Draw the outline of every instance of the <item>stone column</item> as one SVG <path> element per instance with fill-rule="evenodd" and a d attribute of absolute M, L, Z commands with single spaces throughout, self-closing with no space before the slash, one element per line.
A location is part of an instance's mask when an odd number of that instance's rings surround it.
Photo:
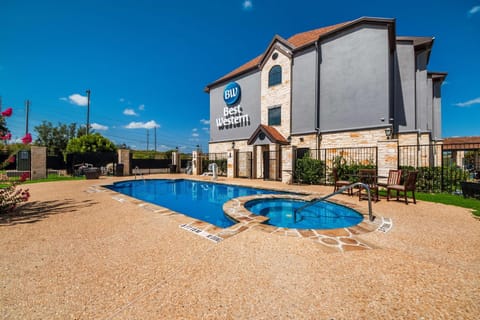
<path fill-rule="evenodd" d="M 123 175 L 130 175 L 131 171 L 130 158 L 130 150 L 128 149 L 119 149 L 117 150 L 118 156 L 118 163 L 124 164 L 123 165 Z"/>
<path fill-rule="evenodd" d="M 227 177 L 230 178 L 235 178 L 236 176 L 236 166 L 237 162 L 236 159 L 238 154 L 236 149 L 232 149 L 228 151 L 227 168 Z"/>
<path fill-rule="evenodd" d="M 388 140 L 381 140 L 377 142 L 378 154 L 377 165 L 378 171 L 378 175 L 388 177 L 389 170 L 393 170 L 398 169 L 398 139 L 390 139 Z M 385 182 L 388 180 L 385 178 L 379 180 L 379 182 Z"/>
<path fill-rule="evenodd" d="M 192 174 L 195 175 L 199 175 L 201 174 L 202 162 L 201 153 L 202 152 L 194 150 L 192 154 Z"/>
<path fill-rule="evenodd" d="M 293 182 L 293 175 L 295 167 L 294 159 L 295 151 L 296 147 L 289 145 L 282 147 L 282 182 L 288 184 L 292 184 Z"/>
<path fill-rule="evenodd" d="M 172 165 L 176 165 L 176 173 L 180 173 L 181 165 L 180 152 L 175 151 L 173 152 L 172 153 Z"/>
<path fill-rule="evenodd" d="M 47 148 L 45 147 L 31 146 L 31 175 L 30 179 L 32 180 L 43 179 L 47 178 L 47 171 L 46 154 Z"/>
<path fill-rule="evenodd" d="M 255 165 L 256 171 L 255 169 L 256 176 L 255 174 L 254 178 L 263 178 L 263 169 L 264 171 L 263 164 L 263 147 L 261 146 L 255 146 L 254 152 L 255 154 Z"/>

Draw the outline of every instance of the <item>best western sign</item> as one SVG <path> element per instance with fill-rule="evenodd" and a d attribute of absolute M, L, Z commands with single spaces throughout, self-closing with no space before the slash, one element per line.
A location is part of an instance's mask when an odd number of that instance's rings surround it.
<path fill-rule="evenodd" d="M 220 117 L 215 119 L 218 129 L 227 129 L 249 125 L 250 123 L 250 119 L 248 114 L 243 114 L 243 109 L 239 103 L 241 95 L 241 89 L 237 82 L 230 82 L 224 89 L 223 98 L 227 106 L 223 108 L 223 115 Z"/>

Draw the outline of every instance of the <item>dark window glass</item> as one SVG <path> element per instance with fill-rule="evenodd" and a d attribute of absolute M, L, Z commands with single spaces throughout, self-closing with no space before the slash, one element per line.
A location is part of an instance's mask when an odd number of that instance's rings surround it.
<path fill-rule="evenodd" d="M 281 107 L 273 107 L 275 108 L 270 108 L 268 111 L 268 125 L 270 126 L 281 125 Z"/>
<path fill-rule="evenodd" d="M 282 80 L 282 70 L 281 66 L 277 65 L 276 65 L 272 67 L 269 72 L 269 87 L 272 86 L 279 84 L 281 84 Z"/>

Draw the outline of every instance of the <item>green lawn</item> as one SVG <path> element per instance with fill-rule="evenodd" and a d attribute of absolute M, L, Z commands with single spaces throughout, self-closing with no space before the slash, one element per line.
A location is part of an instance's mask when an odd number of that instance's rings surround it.
<path fill-rule="evenodd" d="M 430 202 L 439 203 L 457 206 L 466 208 L 473 209 L 473 214 L 480 217 L 480 200 L 472 198 L 464 198 L 463 196 L 444 193 L 431 194 L 429 193 L 416 193 L 416 199 Z M 379 194 L 386 196 L 386 191 L 381 190 Z M 408 194 L 410 195 L 410 191 Z"/>
<path fill-rule="evenodd" d="M 24 184 L 29 184 L 33 183 L 46 182 L 60 181 L 75 180 L 84 180 L 85 178 L 85 176 L 76 177 L 72 176 L 60 176 L 56 174 L 49 174 L 47 178 L 46 179 L 30 180 L 25 181 Z"/>
<path fill-rule="evenodd" d="M 85 176 L 76 177 L 70 176 L 60 176 L 56 174 L 49 174 L 47 178 L 45 179 L 31 180 L 27 180 L 21 184 L 29 184 L 43 182 L 63 181 L 72 180 L 84 180 Z M 0 182 L 0 187 L 5 186 L 7 185 L 5 184 L 1 184 Z M 15 180 L 17 178 L 11 178 L 11 180 Z"/>

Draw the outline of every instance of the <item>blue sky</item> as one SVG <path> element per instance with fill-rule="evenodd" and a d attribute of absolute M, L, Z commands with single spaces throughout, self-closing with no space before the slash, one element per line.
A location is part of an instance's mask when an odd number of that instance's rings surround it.
<path fill-rule="evenodd" d="M 429 66 L 430 71 L 445 71 L 449 74 L 442 88 L 443 137 L 480 135 L 480 85 L 478 79 L 480 72 L 480 1 L 340 1 L 224 0 L 200 1 L 122 0 L 42 1 L 0 0 L 0 93 L 4 108 L 14 107 L 14 114 L 7 122 L 15 139 L 25 134 L 25 100 L 30 99 L 29 132 L 43 121 L 86 124 L 86 90 L 91 89 L 90 122 L 95 130 L 117 143 L 124 143 L 136 149 L 145 149 L 149 130 L 149 149 L 153 149 L 154 129 L 157 137 L 157 150 L 167 150 L 177 146 L 188 152 L 198 144 L 206 151 L 208 144 L 209 97 L 203 90 L 205 86 L 264 51 L 276 33 L 285 38 L 297 33 L 358 18 L 362 16 L 396 18 L 397 36 L 436 36 Z"/>

